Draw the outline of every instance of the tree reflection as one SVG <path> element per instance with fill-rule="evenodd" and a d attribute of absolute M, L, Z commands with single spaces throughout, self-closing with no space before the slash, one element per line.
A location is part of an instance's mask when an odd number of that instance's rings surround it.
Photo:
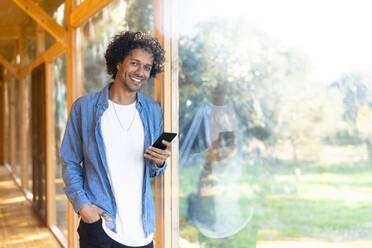
<path fill-rule="evenodd" d="M 298 237 L 298 229 L 303 237 L 328 238 L 334 235 L 322 231 L 324 224 L 338 232 L 334 239 L 347 240 L 358 221 L 341 211 L 334 212 L 330 206 L 342 206 L 347 210 L 348 200 L 342 201 L 326 192 L 337 192 L 341 184 L 334 182 L 348 178 L 342 186 L 356 192 L 361 190 L 351 186 L 353 178 L 346 175 L 352 171 L 360 171 L 363 177 L 370 178 L 371 174 L 365 167 L 372 145 L 371 76 L 366 72 L 353 72 L 331 81 L 323 82 L 312 77 L 310 58 L 300 50 L 281 45 L 249 23 L 217 19 L 196 24 L 192 33 L 179 38 L 180 71 L 179 75 L 180 171 L 180 212 L 181 219 L 180 236 L 192 241 L 199 247 L 255 247 L 258 227 L 266 235 L 259 237 L 264 240 Z M 370 218 L 364 214 L 363 205 L 370 199 L 357 206 L 361 218 Z M 342 220 L 352 227 L 339 226 L 336 220 Z M 331 219 L 316 213 L 339 216 Z M 316 198 L 327 198 L 318 204 Z"/>

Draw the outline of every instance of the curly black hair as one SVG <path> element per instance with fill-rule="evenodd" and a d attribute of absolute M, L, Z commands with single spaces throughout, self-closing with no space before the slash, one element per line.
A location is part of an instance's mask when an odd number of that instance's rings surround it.
<path fill-rule="evenodd" d="M 105 54 L 106 64 L 108 74 L 112 76 L 113 79 L 115 79 L 117 71 L 116 66 L 124 60 L 134 49 L 141 48 L 152 54 L 154 59 L 152 68 L 150 73 L 150 77 L 155 77 L 155 75 L 163 71 L 164 67 L 165 57 L 164 58 L 165 53 L 163 49 L 157 39 L 153 37 L 149 34 L 145 32 L 134 32 L 126 31 L 115 35 L 113 39 L 108 46 Z"/>

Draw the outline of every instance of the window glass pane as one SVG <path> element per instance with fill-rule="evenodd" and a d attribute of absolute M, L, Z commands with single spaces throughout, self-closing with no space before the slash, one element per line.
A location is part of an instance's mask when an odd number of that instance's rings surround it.
<path fill-rule="evenodd" d="M 57 23 L 64 27 L 65 27 L 65 3 L 62 3 L 53 13 L 53 19 L 55 19 Z"/>
<path fill-rule="evenodd" d="M 64 192 L 64 185 L 62 177 L 62 163 L 61 158 L 59 153 L 61 144 L 67 121 L 67 108 L 66 73 L 66 56 L 64 55 L 55 60 L 54 64 L 55 82 L 55 136 L 56 146 L 55 150 L 56 164 L 55 172 L 56 206 L 56 220 L 57 226 L 67 239 L 67 198 Z"/>
<path fill-rule="evenodd" d="M 24 32 L 25 38 L 23 39 L 24 43 L 24 48 L 25 52 L 24 63 L 26 65 L 32 62 L 36 57 L 36 35 L 35 37 L 36 31 L 36 23 L 32 20 L 28 20 L 28 21 L 23 28 L 22 32 Z"/>
<path fill-rule="evenodd" d="M 45 52 L 48 49 L 58 41 L 49 33 L 50 32 L 45 31 Z"/>
<path fill-rule="evenodd" d="M 48 5 L 46 6 L 46 10 L 53 18 L 58 24 L 65 28 L 65 3 L 64 3 L 57 5 L 56 6 L 57 2 L 55 3 L 52 4 L 54 5 Z M 44 49 L 46 50 L 51 47 L 51 46 L 57 42 L 56 38 L 49 33 L 49 32 L 44 29 L 43 28 L 45 35 L 45 47 Z"/>
<path fill-rule="evenodd" d="M 91 93 L 102 89 L 105 85 L 113 80 L 107 75 L 104 54 L 109 43 L 113 37 L 113 36 L 122 31 L 142 31 L 153 32 L 153 3 L 149 0 L 144 0 L 136 1 L 132 0 L 128 1 L 124 1 L 116 0 L 105 8 L 95 16 L 88 21 L 82 28 L 83 40 L 82 44 L 83 48 L 84 80 L 84 87 L 85 93 Z M 146 96 L 153 97 L 153 80 L 149 80 L 143 87 L 141 90 Z"/>
<path fill-rule="evenodd" d="M 347 243 L 352 247 L 359 247 L 358 242 L 371 246 L 372 160 L 372 46 L 372 37 L 369 26 L 372 20 L 369 10 L 372 6 L 365 1 L 277 1 L 273 0 L 253 1 L 234 0 L 228 2 L 220 0 L 212 1 L 180 0 L 178 24 L 179 30 L 179 112 L 180 134 L 179 168 L 180 188 L 180 247 L 233 247 L 340 247 Z"/>

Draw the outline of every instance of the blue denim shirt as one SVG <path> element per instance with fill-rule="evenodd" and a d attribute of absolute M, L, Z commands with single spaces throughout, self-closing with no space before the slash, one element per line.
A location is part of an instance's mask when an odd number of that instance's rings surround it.
<path fill-rule="evenodd" d="M 106 221 L 106 224 L 109 229 L 116 232 L 116 218 L 117 208 L 111 184 L 110 183 L 109 174 L 104 143 L 101 130 L 101 118 L 104 112 L 108 107 L 109 89 L 113 83 L 109 84 L 101 91 L 84 96 L 75 101 L 71 109 L 61 147 L 61 154 L 63 165 L 63 179 L 65 183 L 65 193 L 72 204 L 74 209 L 77 213 L 82 206 L 89 203 L 93 204 L 101 208 L 107 215 L 111 217 L 112 221 Z M 145 130 L 144 150 L 152 144 L 160 135 L 162 131 L 162 113 L 159 104 L 137 92 L 137 108 L 140 114 Z M 143 184 L 142 202 L 144 231 L 147 235 L 155 232 L 155 210 L 150 181 L 150 177 L 155 177 L 161 175 L 164 171 L 167 164 L 160 168 L 156 166 L 155 162 L 149 159 L 145 158 L 145 166 Z"/>

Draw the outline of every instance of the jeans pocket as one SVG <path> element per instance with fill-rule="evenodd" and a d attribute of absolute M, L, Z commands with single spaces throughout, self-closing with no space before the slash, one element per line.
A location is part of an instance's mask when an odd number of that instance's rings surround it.
<path fill-rule="evenodd" d="M 102 229 L 102 220 L 100 217 L 97 221 L 90 223 L 88 223 L 84 222 L 81 218 L 80 221 L 79 226 L 77 230 L 80 236 L 90 235 L 90 234 L 92 235 L 96 233 Z"/>
<path fill-rule="evenodd" d="M 81 223 L 84 225 L 88 225 L 92 226 L 100 224 L 102 224 L 102 218 L 100 218 L 96 221 L 91 223 L 88 223 L 84 222 L 81 218 Z"/>
<path fill-rule="evenodd" d="M 86 223 L 81 220 L 78 229 L 79 239 L 79 243 L 81 248 L 92 247 L 98 247 L 102 248 L 107 247 L 111 247 L 111 241 L 109 237 L 108 237 L 103 229 L 102 225 L 102 221 L 101 217 L 98 221 L 91 223 Z"/>

